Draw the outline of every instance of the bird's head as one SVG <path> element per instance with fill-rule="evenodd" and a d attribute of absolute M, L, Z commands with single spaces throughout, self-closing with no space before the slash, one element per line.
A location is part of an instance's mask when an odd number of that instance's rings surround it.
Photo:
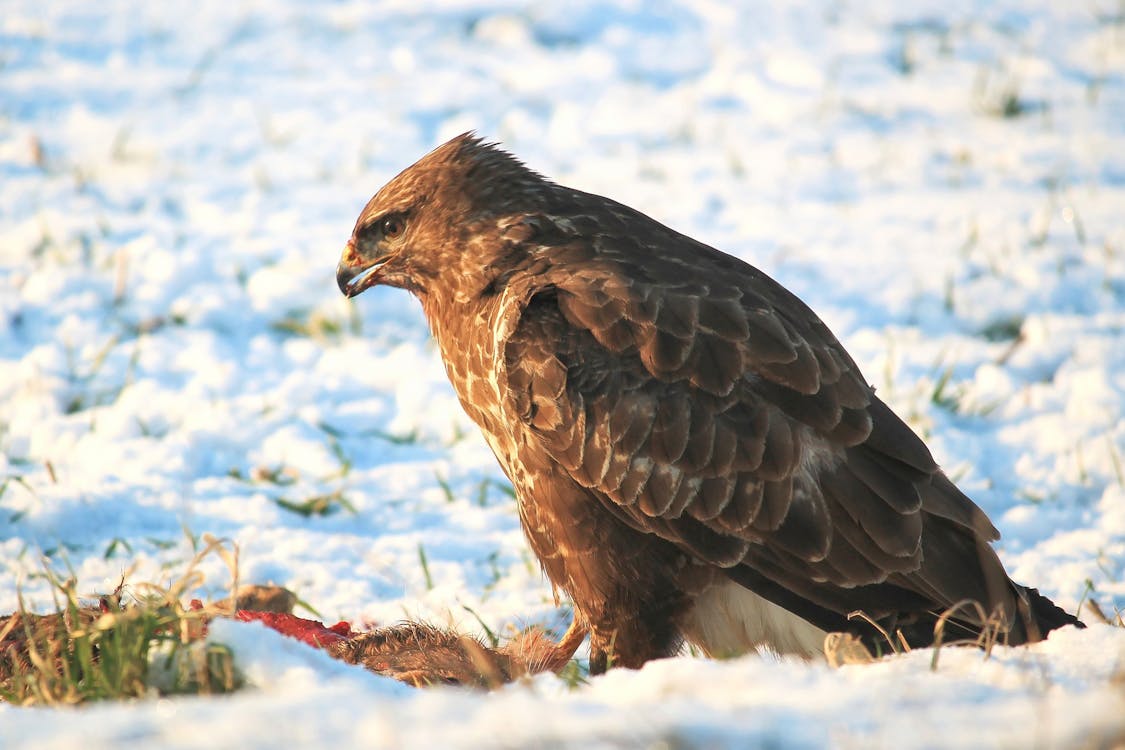
<path fill-rule="evenodd" d="M 506 152 L 467 133 L 445 143 L 396 176 L 371 199 L 360 214 L 337 268 L 337 283 L 344 296 L 353 297 L 378 283 L 407 289 L 424 298 L 436 277 L 442 276 L 448 285 L 476 274 L 490 263 L 489 251 L 501 243 L 495 242 L 499 217 L 531 210 L 551 184 Z"/>

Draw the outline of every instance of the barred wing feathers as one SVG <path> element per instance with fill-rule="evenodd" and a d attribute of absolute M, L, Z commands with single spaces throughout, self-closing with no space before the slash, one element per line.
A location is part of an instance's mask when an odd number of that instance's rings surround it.
<path fill-rule="evenodd" d="M 647 240 L 601 233 L 592 240 L 573 239 L 549 250 L 566 256 L 565 273 L 548 270 L 529 281 L 504 348 L 503 374 L 512 410 L 562 467 L 631 527 L 670 540 L 696 560 L 727 569 L 730 577 L 827 630 L 847 629 L 846 614 L 860 607 L 873 617 L 907 621 L 919 612 L 931 616 L 967 597 L 1014 614 L 1015 591 L 987 542 L 999 536 L 982 512 L 944 477 L 921 440 L 877 398 L 839 342 L 805 304 L 756 269 L 666 229 Z"/>

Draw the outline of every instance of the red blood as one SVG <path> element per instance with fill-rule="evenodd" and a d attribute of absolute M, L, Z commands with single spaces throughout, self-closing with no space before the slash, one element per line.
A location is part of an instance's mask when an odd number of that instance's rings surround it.
<path fill-rule="evenodd" d="M 291 614 L 274 613 L 239 610 L 236 614 L 236 618 L 243 621 L 258 621 L 288 637 L 294 638 L 316 648 L 320 648 L 330 644 L 347 640 L 354 636 L 348 622 L 340 622 L 329 628 L 319 621 L 304 619 Z"/>
<path fill-rule="evenodd" d="M 347 639 L 353 638 L 355 634 L 351 630 L 350 623 L 343 621 L 341 621 L 327 629 Z"/>

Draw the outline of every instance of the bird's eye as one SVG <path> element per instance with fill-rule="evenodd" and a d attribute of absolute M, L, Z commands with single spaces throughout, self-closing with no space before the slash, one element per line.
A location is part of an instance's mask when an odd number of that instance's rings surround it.
<path fill-rule="evenodd" d="M 396 239 L 402 234 L 405 228 L 405 221 L 399 216 L 387 216 L 380 223 L 380 231 L 383 237 L 387 239 Z"/>

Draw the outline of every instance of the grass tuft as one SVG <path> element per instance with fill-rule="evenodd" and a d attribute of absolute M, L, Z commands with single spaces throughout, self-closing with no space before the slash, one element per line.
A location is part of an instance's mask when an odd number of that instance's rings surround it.
<path fill-rule="evenodd" d="M 571 690 L 574 690 L 589 683 L 589 676 L 588 669 L 580 662 L 576 659 L 571 659 L 558 674 L 559 679 Z"/>
<path fill-rule="evenodd" d="M 1125 471 L 1123 471 L 1121 459 L 1116 446 L 1112 438 L 1107 435 L 1106 440 L 1107 446 L 1116 479 L 1119 485 L 1125 487 Z"/>
<path fill-rule="evenodd" d="M 322 342 L 328 342 L 338 340 L 350 327 L 348 321 L 342 321 L 330 314 L 317 310 L 291 310 L 284 316 L 271 324 L 271 329 L 282 335 L 309 338 Z"/>
<path fill-rule="evenodd" d="M 467 605 L 462 605 L 464 610 L 470 614 L 478 623 L 483 630 L 488 641 L 493 648 L 499 648 L 500 640 L 496 633 L 489 627 L 475 610 Z"/>
<path fill-rule="evenodd" d="M 1001 64 L 996 66 L 984 66 L 979 69 L 973 86 L 972 99 L 975 109 L 983 115 L 1003 119 L 1013 119 L 1036 113 L 1044 113 L 1048 108 L 1046 102 L 1029 99 L 1021 92 L 1022 84 L 1020 74 L 1010 66 Z"/>
<path fill-rule="evenodd" d="M 185 607 L 180 600 L 203 582 L 203 575 L 195 569 L 206 556 L 219 555 L 228 566 L 237 589 L 237 550 L 224 541 L 206 537 L 204 547 L 190 563 L 186 572 L 167 589 L 151 584 L 130 584 L 130 602 L 125 603 L 125 577 L 113 593 L 99 597 L 97 608 L 83 604 L 73 577 L 63 578 L 45 564 L 45 574 L 51 584 L 56 602 L 56 612 L 43 615 L 28 612 L 21 597 L 19 612 L 0 619 L 0 700 L 17 705 L 74 705 L 92 701 L 132 699 L 182 693 L 209 694 L 230 692 L 240 687 L 231 652 L 226 647 L 201 641 L 206 619 L 229 612 L 215 605 Z"/>
<path fill-rule="evenodd" d="M 429 568 L 428 559 L 423 544 L 419 543 L 417 548 L 420 564 L 424 575 L 426 590 L 429 591 L 434 588 L 434 582 Z"/>
<path fill-rule="evenodd" d="M 347 498 L 341 489 L 329 493 L 316 495 L 300 501 L 279 497 L 274 499 L 275 503 L 283 509 L 308 518 L 315 516 L 328 516 L 336 513 L 342 509 L 353 515 L 358 514 L 355 507 Z"/>

